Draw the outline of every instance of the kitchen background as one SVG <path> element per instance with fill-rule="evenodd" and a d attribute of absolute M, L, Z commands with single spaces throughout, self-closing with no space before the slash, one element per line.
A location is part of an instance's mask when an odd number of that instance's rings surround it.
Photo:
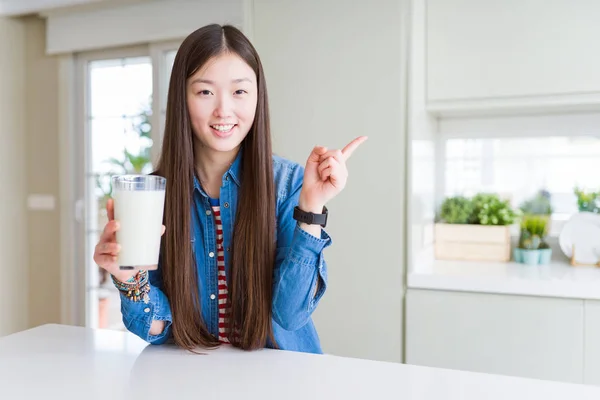
<path fill-rule="evenodd" d="M 314 143 L 339 147 L 363 133 L 371 138 L 349 162 L 350 180 L 344 193 L 330 204 L 329 231 L 335 243 L 328 251 L 329 289 L 314 317 L 327 354 L 600 385 L 600 188 L 600 58 L 595 41 L 600 34 L 600 3 L 590 0 L 517 1 L 466 0 L 282 1 L 258 0 L 0 0 L 0 185 L 3 189 L 0 227 L 0 336 L 47 323 L 65 323 L 103 329 L 123 329 L 116 291 L 92 260 L 93 248 L 107 217 L 102 209 L 110 193 L 109 176 L 125 172 L 149 172 L 154 165 L 163 130 L 167 84 L 174 55 L 182 39 L 197 27 L 214 22 L 236 24 L 248 34 L 260 53 L 266 71 L 276 152 L 303 164 Z"/>

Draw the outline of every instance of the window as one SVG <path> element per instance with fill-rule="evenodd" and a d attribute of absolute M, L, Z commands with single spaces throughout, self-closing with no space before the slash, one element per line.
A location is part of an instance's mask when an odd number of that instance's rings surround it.
<path fill-rule="evenodd" d="M 590 137 L 563 137 L 529 138 L 461 139 L 449 139 L 446 143 L 446 157 L 445 196 L 459 194 L 472 195 L 480 191 L 490 191 L 497 192 L 511 199 L 513 205 L 517 206 L 541 190 L 550 192 L 554 212 L 558 214 L 572 214 L 578 211 L 574 190 L 576 186 L 590 190 L 597 190 L 600 186 L 600 138 Z"/>
<path fill-rule="evenodd" d="M 120 312 L 120 301 L 118 292 L 112 283 L 107 273 L 96 265 L 93 259 L 94 250 L 103 229 L 108 220 L 106 212 L 106 202 L 111 196 L 110 178 L 116 174 L 147 174 L 153 170 L 164 127 L 168 83 L 177 47 L 176 43 L 110 50 L 78 55 L 80 75 L 78 89 L 82 94 L 81 114 L 85 116 L 81 121 L 81 131 L 85 135 L 79 135 L 77 146 L 81 151 L 79 173 L 76 177 L 78 203 L 83 204 L 85 218 L 77 223 L 84 226 L 76 231 L 85 233 L 85 238 L 78 238 L 77 249 L 82 249 L 76 256 L 80 265 L 85 265 L 85 274 L 80 281 L 86 281 L 85 299 L 81 302 L 85 304 L 84 317 L 86 326 L 96 328 L 124 329 Z"/>
<path fill-rule="evenodd" d="M 89 158 L 86 162 L 87 172 L 87 186 L 90 208 L 88 212 L 88 254 L 93 257 L 94 248 L 108 219 L 106 212 L 106 202 L 111 196 L 111 177 L 116 174 L 144 174 L 152 171 L 150 152 L 153 143 L 151 137 L 152 125 L 150 120 L 152 113 L 152 65 L 150 57 L 127 57 L 114 59 L 92 61 L 88 63 L 89 89 L 89 114 L 87 118 L 87 125 L 90 138 Z M 89 279 L 91 296 L 98 296 L 98 309 L 97 326 L 101 328 L 117 328 L 121 326 L 121 319 L 118 312 L 119 299 L 118 292 L 112 287 L 108 273 L 96 266 L 92 259 L 91 269 Z"/>
<path fill-rule="evenodd" d="M 484 118 L 461 118 L 440 120 L 438 140 L 440 144 L 437 157 L 443 167 L 438 169 L 436 180 L 440 195 L 446 196 L 462 195 L 471 196 L 479 192 L 494 192 L 510 200 L 513 206 L 517 207 L 543 190 L 550 194 L 554 221 L 559 222 L 568 220 L 571 215 L 579 211 L 575 188 L 594 191 L 600 190 L 600 113 L 582 114 L 519 116 Z M 558 235 L 562 224 L 552 224 L 552 235 Z"/>

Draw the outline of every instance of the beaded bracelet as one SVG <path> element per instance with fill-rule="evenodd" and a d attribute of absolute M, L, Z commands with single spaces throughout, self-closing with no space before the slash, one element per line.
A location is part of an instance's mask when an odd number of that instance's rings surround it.
<path fill-rule="evenodd" d="M 117 289 L 125 295 L 129 299 L 135 302 L 142 300 L 147 304 L 149 301 L 149 296 L 148 294 L 150 287 L 148 280 L 148 272 L 145 270 L 140 270 L 137 274 L 125 282 L 121 282 L 111 275 L 113 282 Z"/>

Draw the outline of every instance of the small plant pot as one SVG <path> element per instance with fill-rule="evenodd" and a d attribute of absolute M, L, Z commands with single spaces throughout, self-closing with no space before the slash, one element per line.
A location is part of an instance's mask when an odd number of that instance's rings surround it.
<path fill-rule="evenodd" d="M 513 258 L 515 262 L 519 263 L 523 263 L 522 250 L 523 249 L 518 248 L 514 248 L 513 251 Z"/>
<path fill-rule="evenodd" d="M 540 257 L 539 250 L 528 250 L 522 249 L 521 252 L 523 263 L 529 265 L 537 265 L 539 262 Z"/>
<path fill-rule="evenodd" d="M 549 264 L 551 259 L 552 253 L 552 249 L 540 249 L 538 250 L 539 254 L 539 264 L 544 265 L 545 265 Z"/>

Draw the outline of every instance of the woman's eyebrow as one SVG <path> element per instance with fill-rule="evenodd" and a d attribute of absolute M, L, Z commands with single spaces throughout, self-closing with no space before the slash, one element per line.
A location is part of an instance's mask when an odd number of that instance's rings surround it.
<path fill-rule="evenodd" d="M 191 84 L 200 83 L 208 84 L 213 85 L 215 84 L 215 82 L 210 80 L 199 78 L 192 80 Z M 233 83 L 249 82 L 252 83 L 252 81 L 250 78 L 244 77 L 245 78 L 241 78 L 233 79 L 232 82 Z"/>

